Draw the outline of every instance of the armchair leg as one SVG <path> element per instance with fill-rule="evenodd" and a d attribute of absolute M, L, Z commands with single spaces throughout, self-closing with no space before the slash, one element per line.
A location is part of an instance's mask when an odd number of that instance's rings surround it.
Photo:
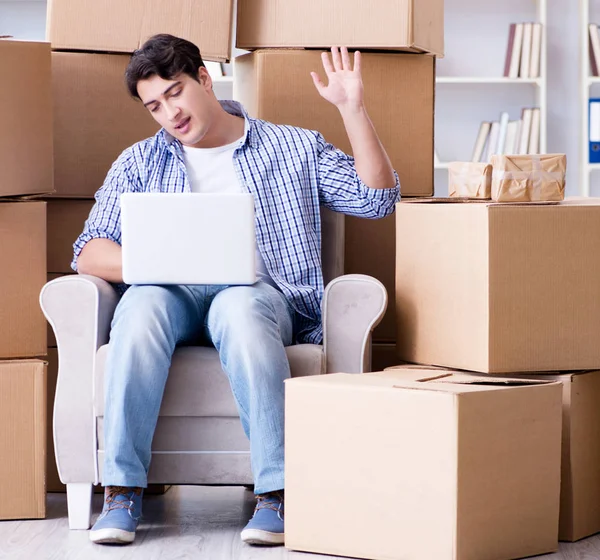
<path fill-rule="evenodd" d="M 92 495 L 92 483 L 70 483 L 66 485 L 67 487 L 67 497 L 69 528 L 72 530 L 88 530 L 91 525 Z"/>

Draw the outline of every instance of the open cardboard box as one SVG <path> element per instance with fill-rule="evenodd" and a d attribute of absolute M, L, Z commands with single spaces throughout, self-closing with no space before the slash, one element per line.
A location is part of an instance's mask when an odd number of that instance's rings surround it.
<path fill-rule="evenodd" d="M 560 481 L 561 428 L 561 383 L 543 380 L 508 380 L 423 369 L 418 371 L 389 371 L 370 374 L 335 374 L 286 381 L 286 547 L 296 550 L 372 559 L 505 560 L 550 552 L 557 549 Z"/>

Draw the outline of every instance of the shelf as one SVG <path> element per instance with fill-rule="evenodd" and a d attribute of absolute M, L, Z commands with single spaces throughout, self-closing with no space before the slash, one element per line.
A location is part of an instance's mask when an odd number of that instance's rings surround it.
<path fill-rule="evenodd" d="M 218 77 L 212 78 L 213 83 L 233 83 L 233 76 L 222 76 Z"/>
<path fill-rule="evenodd" d="M 588 172 L 596 171 L 600 171 L 600 163 L 588 163 L 587 166 Z"/>
<path fill-rule="evenodd" d="M 448 169 L 449 167 L 449 162 L 439 162 L 434 164 L 434 169 L 440 169 L 438 170 Z"/>
<path fill-rule="evenodd" d="M 436 83 L 441 84 L 528 84 L 541 85 L 543 79 L 539 78 L 517 78 L 495 77 L 468 77 L 446 76 L 436 77 Z"/>
<path fill-rule="evenodd" d="M 588 84 L 600 84 L 600 77 L 593 76 L 589 76 L 587 80 L 588 80 Z"/>

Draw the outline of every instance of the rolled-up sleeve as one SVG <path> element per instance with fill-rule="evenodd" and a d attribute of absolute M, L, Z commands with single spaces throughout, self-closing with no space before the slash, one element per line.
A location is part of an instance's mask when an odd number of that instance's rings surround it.
<path fill-rule="evenodd" d="M 394 212 L 395 205 L 400 199 L 400 185 L 397 173 L 394 170 L 395 186 L 387 189 L 377 189 L 369 187 L 360 179 L 355 167 L 354 158 L 346 154 L 325 141 L 321 134 L 317 133 L 319 191 L 320 203 L 332 210 L 355 216 L 374 219 L 382 218 Z"/>
<path fill-rule="evenodd" d="M 71 268 L 77 272 L 77 260 L 85 244 L 92 239 L 100 238 L 107 239 L 119 244 L 121 243 L 120 204 L 120 195 L 125 192 L 132 192 L 139 189 L 140 180 L 133 152 L 129 148 L 115 161 L 108 174 L 103 185 L 95 195 L 95 202 L 85 223 L 83 231 L 76 240 L 73 246 L 74 253 Z"/>

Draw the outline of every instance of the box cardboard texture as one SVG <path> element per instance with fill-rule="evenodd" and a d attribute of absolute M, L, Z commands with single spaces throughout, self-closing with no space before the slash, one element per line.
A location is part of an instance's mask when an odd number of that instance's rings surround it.
<path fill-rule="evenodd" d="M 71 50 L 131 53 L 138 48 L 151 36 L 158 33 L 168 33 L 191 41 L 199 47 L 203 58 L 208 61 L 228 61 L 230 57 L 233 4 L 232 0 L 126 0 L 48 0 L 47 35 L 54 50 Z"/>
<path fill-rule="evenodd" d="M 46 280 L 46 204 L 42 202 L 0 202 L 0 260 L 2 273 L 0 277 L 0 359 L 13 358 L 25 358 L 46 355 L 46 322 L 38 303 L 39 293 Z"/>
<path fill-rule="evenodd" d="M 561 497 L 559 539 L 565 541 L 575 541 L 600 532 L 600 445 L 600 375 L 600 371 L 558 373 L 547 375 L 535 375 L 537 379 L 542 378 L 561 382 L 563 386 L 563 411 Z M 518 374 L 510 377 L 527 378 L 531 379 L 535 376 Z"/>
<path fill-rule="evenodd" d="M 563 444 L 561 506 L 559 536 L 561 540 L 573 541 L 600 532 L 600 448 L 600 380 L 600 371 L 586 373 L 557 375 L 554 379 L 562 381 L 564 387 L 563 400 Z"/>
<path fill-rule="evenodd" d="M 5 80 L 0 88 L 0 119 L 4 132 L 0 137 L 0 196 L 14 196 L 50 193 L 53 189 L 53 149 L 50 44 L 42 43 L 0 40 L 0 75 L 4 76 Z"/>
<path fill-rule="evenodd" d="M 362 53 L 362 64 L 366 107 L 382 142 L 400 179 L 402 195 L 427 197 L 433 195 L 433 148 L 435 59 L 431 56 L 411 54 L 386 54 Z M 345 152 L 351 154 L 351 147 L 339 111 L 319 95 L 309 73 L 314 70 L 324 77 L 320 52 L 296 50 L 260 50 L 235 58 L 234 65 L 236 80 L 234 84 L 234 97 L 242 102 L 251 116 L 279 124 L 287 124 L 320 131 L 328 142 Z M 381 220 L 372 220 L 353 217 L 346 217 L 345 240 L 345 272 L 370 274 L 384 283 L 390 299 L 388 311 L 374 333 L 374 340 L 380 342 L 394 342 L 396 338 L 393 297 L 394 285 L 395 226 L 393 215 Z"/>
<path fill-rule="evenodd" d="M 286 0 L 238 0 L 236 47 L 244 49 L 271 47 L 297 47 L 327 48 L 333 45 L 345 45 L 352 48 L 384 49 L 423 52 L 444 55 L 444 0 L 380 0 L 376 6 L 361 0 Z"/>
<path fill-rule="evenodd" d="M 397 207 L 396 247 L 396 306 L 398 326 L 398 358 L 402 361 L 491 373 L 537 371 L 563 371 L 600 368 L 600 346 L 596 338 L 600 329 L 600 253 L 597 242 L 600 237 L 600 198 L 582 204 L 576 201 L 557 204 L 490 204 L 482 202 L 401 202 Z"/>
<path fill-rule="evenodd" d="M 74 273 L 70 265 L 73 257 L 73 245 L 76 240 L 83 230 L 85 223 L 94 204 L 93 200 L 48 200 L 48 220 L 47 233 L 48 237 L 47 260 L 47 272 L 61 275 Z"/>
<path fill-rule="evenodd" d="M 479 376 L 448 376 L 438 371 L 413 372 L 391 371 L 374 374 L 337 374 L 286 381 L 286 547 L 294 550 L 382 560 L 505 560 L 556 551 L 559 508 L 561 435 L 561 384 L 544 382 L 526 386 L 478 385 L 473 383 Z M 305 496 L 319 496 L 319 508 L 311 507 Z"/>
<path fill-rule="evenodd" d="M 91 198 L 102 185 L 111 166 L 121 152 L 135 143 L 155 134 L 160 128 L 140 101 L 131 98 L 125 85 L 124 74 L 130 57 L 126 55 L 112 55 L 77 53 L 52 52 L 52 83 L 54 103 L 54 173 L 55 197 L 76 197 Z"/>
<path fill-rule="evenodd" d="M 561 464 L 561 493 L 559 533 L 559 541 L 575 541 L 600 532 L 600 471 L 597 467 L 600 463 L 600 409 L 597 404 L 600 400 L 600 371 L 590 371 L 543 374 L 509 374 L 511 378 L 537 380 L 541 379 L 561 382 L 563 387 L 562 457 Z M 442 373 L 457 373 L 450 369 L 410 364 L 400 364 L 387 369 L 409 371 L 420 376 L 422 370 L 434 370 Z"/>
<path fill-rule="evenodd" d="M 46 430 L 46 363 L 40 360 L 0 361 L 0 458 L 0 520 L 19 519 L 37 519 L 44 518 L 46 513 L 45 492 Z"/>

